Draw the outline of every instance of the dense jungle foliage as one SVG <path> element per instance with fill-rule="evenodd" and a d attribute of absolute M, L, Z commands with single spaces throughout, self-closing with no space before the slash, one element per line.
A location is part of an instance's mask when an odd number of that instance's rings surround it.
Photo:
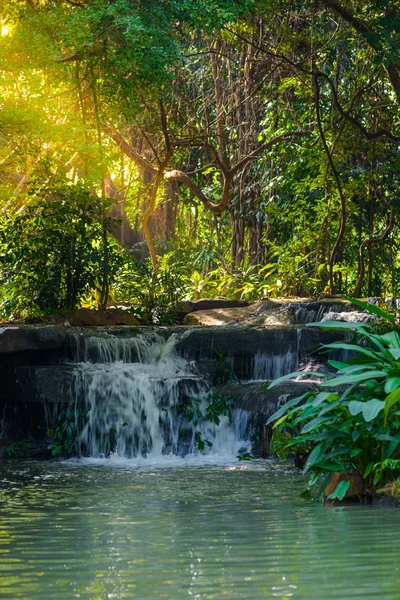
<path fill-rule="evenodd" d="M 115 299 L 150 305 L 142 319 L 150 320 L 157 299 L 166 307 L 180 298 L 215 296 L 253 298 L 282 295 L 316 295 L 327 292 L 360 295 L 398 294 L 400 282 L 398 216 L 400 117 L 400 1 L 376 0 L 149 0 L 0 0 L 0 246 L 1 310 L 3 318 L 39 315 L 80 306 L 104 306 Z"/>

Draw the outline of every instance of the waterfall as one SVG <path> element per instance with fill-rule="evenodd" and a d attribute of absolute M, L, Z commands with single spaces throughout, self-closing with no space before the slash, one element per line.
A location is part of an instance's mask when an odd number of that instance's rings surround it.
<path fill-rule="evenodd" d="M 273 356 L 261 352 L 257 352 L 254 357 L 254 361 L 253 380 L 266 380 L 271 381 L 277 379 L 282 376 L 294 371 L 298 368 L 298 350 L 290 348 L 283 354 L 277 354 Z"/>
<path fill-rule="evenodd" d="M 79 332 L 72 337 L 74 369 L 74 399 L 77 415 L 79 407 L 84 407 L 83 425 L 79 435 L 79 445 L 82 454 L 94 457 L 106 456 L 113 452 L 124 457 L 159 457 L 163 455 L 186 455 L 198 452 L 194 433 L 199 432 L 202 439 L 212 443 L 204 451 L 210 455 L 224 454 L 234 456 L 241 452 L 249 452 L 249 443 L 244 439 L 248 415 L 245 411 L 233 411 L 232 423 L 227 416 L 222 416 L 218 426 L 208 421 L 199 421 L 195 428 L 183 414 L 182 407 L 193 401 L 200 411 L 204 411 L 211 388 L 209 381 L 195 371 L 191 363 L 177 354 L 175 346 L 179 338 L 178 334 L 172 334 L 166 340 L 162 333 L 151 331 L 136 333 L 132 338 L 104 333 L 83 334 Z"/>
<path fill-rule="evenodd" d="M 294 314 L 296 324 L 305 324 L 314 322 L 318 322 L 330 320 L 349 321 L 363 321 L 366 317 L 365 313 L 360 311 L 355 311 L 354 306 L 349 303 L 326 303 L 316 301 L 295 305 L 289 305 Z"/>

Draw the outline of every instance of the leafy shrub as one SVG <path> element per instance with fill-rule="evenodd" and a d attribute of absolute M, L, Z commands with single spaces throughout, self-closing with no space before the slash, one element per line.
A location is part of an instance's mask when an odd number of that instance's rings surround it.
<path fill-rule="evenodd" d="M 79 453 L 78 444 L 77 440 L 79 433 L 83 428 L 86 421 L 89 410 L 83 409 L 75 409 L 67 408 L 59 413 L 55 427 L 47 429 L 47 434 L 49 441 L 48 449 L 51 450 L 52 456 L 58 456 L 65 455 L 70 456 Z"/>
<path fill-rule="evenodd" d="M 85 294 L 100 288 L 105 269 L 109 281 L 113 277 L 120 262 L 120 254 L 116 247 L 104 234 L 104 229 L 109 230 L 115 220 L 103 218 L 103 208 L 101 200 L 93 195 L 81 184 L 73 185 L 66 181 L 55 180 L 40 189 L 40 197 L 35 185 L 31 190 L 32 199 L 23 212 L 16 215 L 2 217 L 0 221 L 0 283 L 2 287 L 1 310 L 3 317 L 33 316 L 75 308 Z"/>
<path fill-rule="evenodd" d="M 320 484 L 317 495 L 322 493 L 332 472 L 361 473 L 364 479 L 365 492 L 369 494 L 400 474 L 400 337 L 399 332 L 395 329 L 394 316 L 364 302 L 351 300 L 366 310 L 389 321 L 392 325 L 392 330 L 382 335 L 373 332 L 371 326 L 359 323 L 326 322 L 310 324 L 321 328 L 354 332 L 354 340 L 325 344 L 327 351 L 339 350 L 351 352 L 354 357 L 341 361 L 329 360 L 329 364 L 337 371 L 332 378 L 320 373 L 309 373 L 324 380 L 319 385 L 319 391 L 311 391 L 288 402 L 272 415 L 268 422 L 276 421 L 274 427 L 278 432 L 278 448 L 301 453 L 307 452 L 308 456 L 304 471 L 311 473 L 310 487 Z M 300 373 L 294 373 L 271 383 L 271 387 Z M 349 485 L 341 483 L 341 493 L 342 497 Z"/>
<path fill-rule="evenodd" d="M 230 423 L 232 420 L 232 411 L 234 403 L 234 398 L 222 396 L 212 391 L 207 397 L 205 401 L 194 397 L 189 404 L 180 406 L 179 411 L 186 418 L 189 423 L 193 423 L 196 428 L 200 423 L 208 421 L 218 426 L 220 423 L 220 416 L 228 416 Z M 195 441 L 199 450 L 202 451 L 207 447 L 211 447 L 213 443 L 208 440 L 203 439 L 200 431 L 196 430 L 194 436 Z"/>
<path fill-rule="evenodd" d="M 277 266 L 272 264 L 268 264 L 259 268 L 253 266 L 246 268 L 234 270 L 224 266 L 219 266 L 211 271 L 205 273 L 201 273 L 195 270 L 190 275 L 185 278 L 187 293 L 190 298 L 211 297 L 223 297 L 253 300 L 276 294 L 280 288 L 281 283 L 273 275 Z"/>
<path fill-rule="evenodd" d="M 185 297 L 184 277 L 179 263 L 169 264 L 170 254 L 163 256 L 155 270 L 150 261 L 144 262 L 137 262 L 132 259 L 126 260 L 123 266 L 119 271 L 113 289 L 114 299 L 132 303 L 132 311 L 139 320 L 143 323 L 170 324 L 175 320 L 176 305 Z"/>

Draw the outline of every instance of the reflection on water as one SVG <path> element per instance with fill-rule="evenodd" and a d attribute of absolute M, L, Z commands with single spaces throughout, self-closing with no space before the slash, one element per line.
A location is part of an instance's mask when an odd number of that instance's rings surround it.
<path fill-rule="evenodd" d="M 169 468 L 145 467 L 128 461 L 111 464 L 105 461 L 82 463 L 9 463 L 0 467 L 0 598 L 32 600 L 104 599 L 179 600 L 183 598 L 245 600 L 280 598 L 327 600 L 365 599 L 394 600 L 400 599 L 400 512 L 395 507 L 321 506 L 298 497 L 304 482 L 299 474 L 270 463 L 240 464 L 235 467 L 175 465 Z"/>

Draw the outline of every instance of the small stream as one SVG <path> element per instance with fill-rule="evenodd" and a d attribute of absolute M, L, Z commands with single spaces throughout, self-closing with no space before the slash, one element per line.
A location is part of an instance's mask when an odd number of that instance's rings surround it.
<path fill-rule="evenodd" d="M 298 471 L 269 461 L 223 465 L 206 464 L 200 459 L 165 458 L 153 461 L 114 459 L 86 459 L 78 461 L 14 463 L 2 464 L 0 468 L 0 598 L 29 600 L 69 600 L 81 598 L 90 600 L 227 599 L 263 600 L 267 599 L 338 600 L 356 599 L 392 600 L 400 598 L 400 513 L 393 507 L 352 505 L 319 505 L 298 497 L 306 482 Z"/>

